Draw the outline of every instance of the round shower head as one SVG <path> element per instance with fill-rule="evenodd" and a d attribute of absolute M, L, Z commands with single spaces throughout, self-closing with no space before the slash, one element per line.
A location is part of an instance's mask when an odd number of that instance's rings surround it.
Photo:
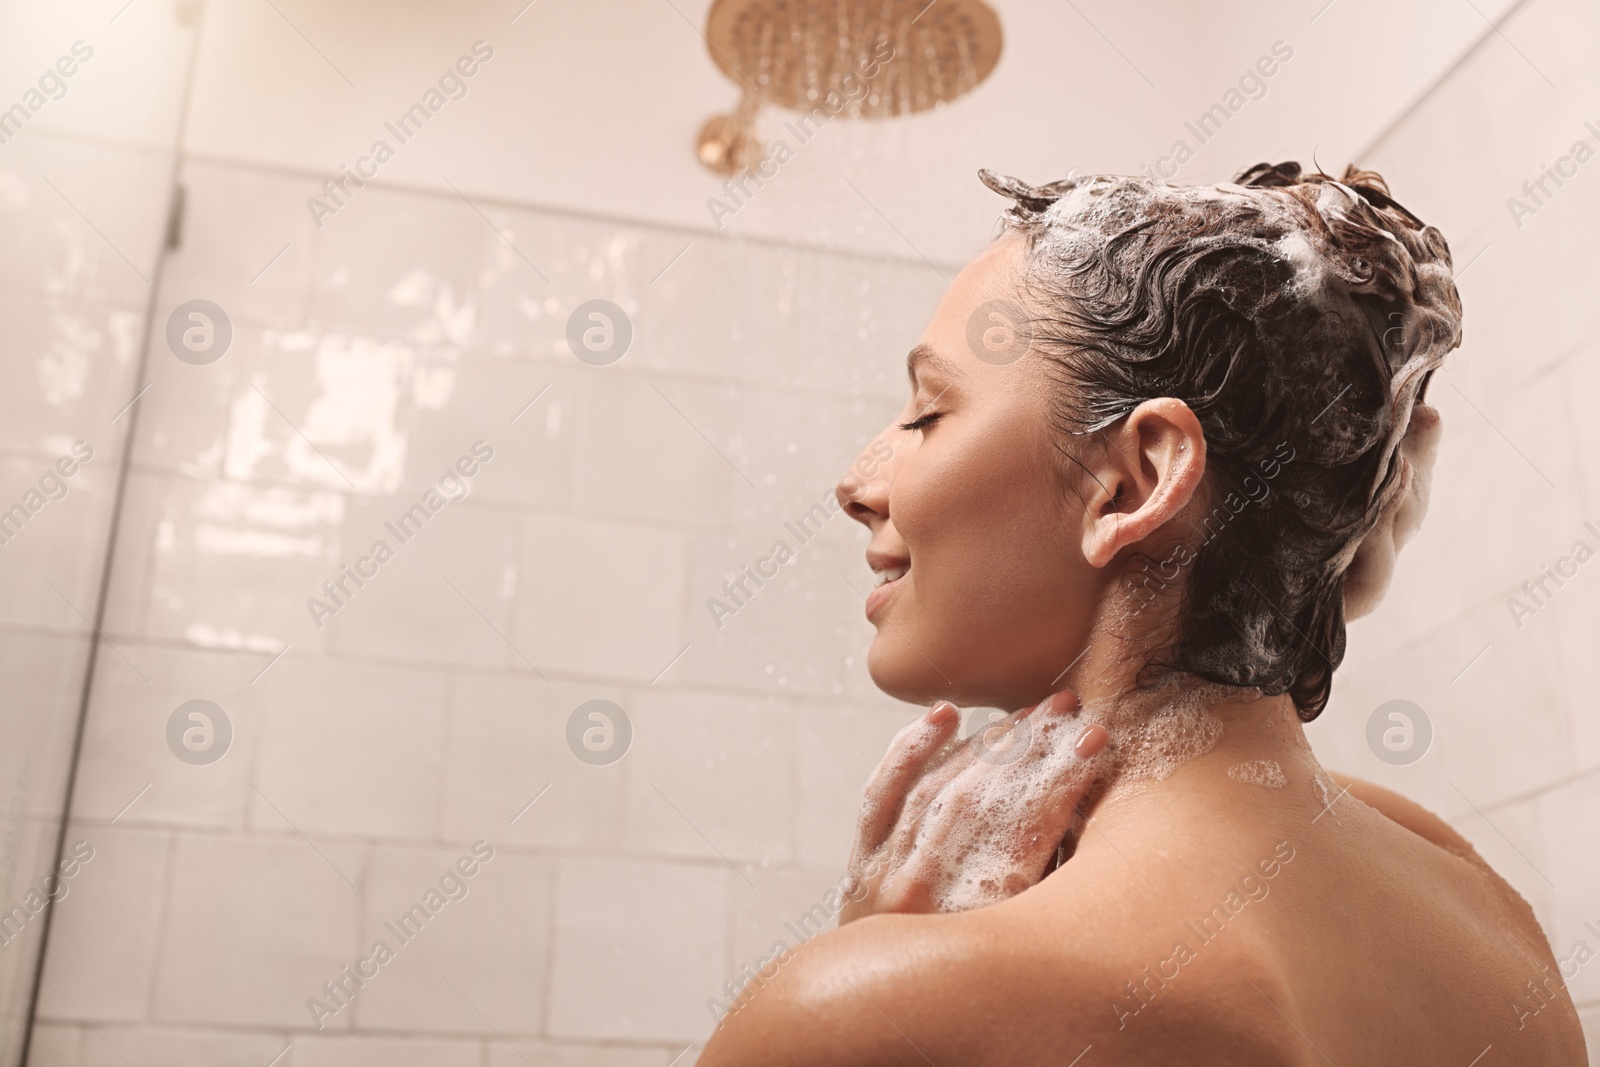
<path fill-rule="evenodd" d="M 706 37 L 713 62 L 741 89 L 742 101 L 733 115 L 714 119 L 703 129 L 699 155 L 707 165 L 726 173 L 741 169 L 760 150 L 751 132 L 755 113 L 764 105 L 857 118 L 880 118 L 922 111 L 956 99 L 982 82 L 997 65 L 1003 38 L 997 13 L 980 0 L 717 0 L 708 15 Z"/>

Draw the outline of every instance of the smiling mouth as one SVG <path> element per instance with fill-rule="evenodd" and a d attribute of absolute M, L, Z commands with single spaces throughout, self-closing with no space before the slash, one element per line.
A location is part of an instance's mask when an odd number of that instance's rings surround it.
<path fill-rule="evenodd" d="M 877 580 L 877 586 L 880 587 L 903 577 L 909 572 L 909 563 L 881 569 L 874 569 L 873 572 Z"/>
<path fill-rule="evenodd" d="M 876 566 L 872 568 L 877 584 L 867 595 L 865 605 L 866 614 L 869 620 L 876 621 L 876 615 L 890 597 L 897 582 L 908 574 L 911 565 L 907 562 L 888 565 Z"/>

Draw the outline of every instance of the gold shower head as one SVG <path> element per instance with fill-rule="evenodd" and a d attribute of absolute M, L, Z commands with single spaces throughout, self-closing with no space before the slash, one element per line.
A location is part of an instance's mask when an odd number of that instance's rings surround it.
<path fill-rule="evenodd" d="M 701 131 L 700 160 L 713 169 L 731 175 L 761 157 L 752 129 L 759 109 L 766 103 L 793 110 L 861 118 L 882 118 L 922 111 L 953 100 L 977 86 L 993 71 L 1001 52 L 1002 37 L 998 15 L 981 0 L 716 0 L 709 13 L 706 36 L 713 61 L 741 90 L 740 106 L 730 115 L 713 117 Z"/>

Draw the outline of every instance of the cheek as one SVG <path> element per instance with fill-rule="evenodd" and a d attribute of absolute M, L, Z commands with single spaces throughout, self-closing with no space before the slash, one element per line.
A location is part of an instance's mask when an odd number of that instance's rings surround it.
<path fill-rule="evenodd" d="M 1074 561 L 1081 563 L 1081 553 L 1067 535 L 1067 509 L 1063 507 L 1054 470 L 1040 450 L 996 442 L 988 447 L 950 449 L 946 455 L 927 455 L 896 479 L 890 512 L 912 555 L 911 592 L 919 610 L 935 615 L 941 627 L 961 631 L 968 639 L 980 633 L 1011 641 L 1012 631 L 1059 610 L 1080 579 Z"/>

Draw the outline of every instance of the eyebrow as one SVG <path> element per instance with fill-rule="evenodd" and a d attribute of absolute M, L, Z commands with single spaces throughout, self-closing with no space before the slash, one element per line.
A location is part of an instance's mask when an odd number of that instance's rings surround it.
<path fill-rule="evenodd" d="M 953 364 L 926 343 L 918 343 L 908 354 L 906 363 L 908 379 L 914 387 L 917 383 L 918 369 L 925 364 L 936 372 L 950 374 L 953 370 Z"/>

